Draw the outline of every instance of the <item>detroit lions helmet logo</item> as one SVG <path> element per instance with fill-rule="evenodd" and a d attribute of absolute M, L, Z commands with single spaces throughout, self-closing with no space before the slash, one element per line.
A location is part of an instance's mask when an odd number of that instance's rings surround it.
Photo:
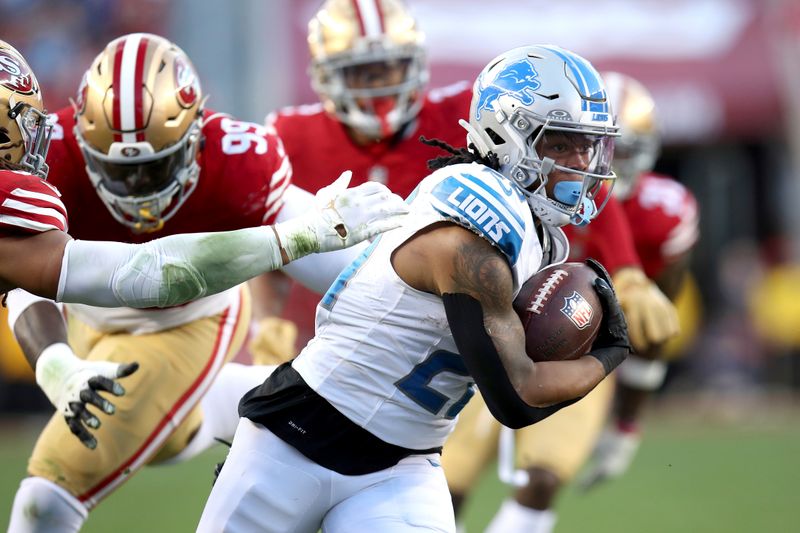
<path fill-rule="evenodd" d="M 493 110 L 493 104 L 500 96 L 507 95 L 519 100 L 523 105 L 528 106 L 532 104 L 534 100 L 533 92 L 539 88 L 542 84 L 537 80 L 538 74 L 531 63 L 526 59 L 522 59 L 507 66 L 495 76 L 493 81 L 481 89 L 476 112 L 476 119 L 480 120 L 482 109 Z M 479 85 L 483 85 L 483 78 Z"/>

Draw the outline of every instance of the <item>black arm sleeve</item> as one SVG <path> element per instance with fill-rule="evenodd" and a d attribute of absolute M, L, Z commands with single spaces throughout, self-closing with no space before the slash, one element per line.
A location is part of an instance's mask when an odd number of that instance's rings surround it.
<path fill-rule="evenodd" d="M 493 416 L 504 425 L 513 429 L 518 429 L 540 421 L 578 400 L 578 398 L 543 408 L 532 407 L 520 398 L 510 381 L 491 338 L 485 329 L 481 304 L 474 298 L 468 295 L 459 293 L 444 293 L 442 298 L 451 331 L 460 354 L 467 368 L 480 390 L 486 404 Z"/>

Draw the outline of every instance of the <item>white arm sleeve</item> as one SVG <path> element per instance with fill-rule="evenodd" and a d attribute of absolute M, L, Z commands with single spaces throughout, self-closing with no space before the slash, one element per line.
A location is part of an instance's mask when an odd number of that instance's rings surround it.
<path fill-rule="evenodd" d="M 352 247 L 331 252 L 312 254 L 296 260 L 283 267 L 283 271 L 305 287 L 319 294 L 324 294 L 342 270 L 352 262 L 370 243 L 366 241 Z M 284 193 L 284 204 L 276 219 L 276 223 L 294 219 L 308 212 L 314 206 L 314 195 L 294 185 L 290 185 Z"/>
<path fill-rule="evenodd" d="M 80 303 L 104 307 L 167 307 L 177 305 L 230 288 L 264 272 L 278 268 L 282 265 L 280 249 L 273 229 L 268 226 L 226 232 L 173 235 L 138 245 L 110 242 L 73 240 L 68 243 L 64 252 L 57 296 L 58 301 Z"/>

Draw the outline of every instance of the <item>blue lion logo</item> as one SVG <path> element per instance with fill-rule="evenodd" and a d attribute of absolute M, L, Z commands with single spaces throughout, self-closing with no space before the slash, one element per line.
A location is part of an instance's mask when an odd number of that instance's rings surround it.
<path fill-rule="evenodd" d="M 502 95 L 508 95 L 518 100 L 524 105 L 531 105 L 534 100 L 533 92 L 539 88 L 542 84 L 537 80 L 538 74 L 531 63 L 525 58 L 509 65 L 495 77 L 492 83 L 482 89 L 476 112 L 476 118 L 480 120 L 482 110 L 487 109 L 491 111 L 493 103 Z"/>

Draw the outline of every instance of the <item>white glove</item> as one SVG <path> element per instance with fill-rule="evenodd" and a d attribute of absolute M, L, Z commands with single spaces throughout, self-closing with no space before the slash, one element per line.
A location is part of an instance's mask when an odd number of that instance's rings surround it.
<path fill-rule="evenodd" d="M 644 353 L 650 348 L 661 344 L 678 334 L 680 330 L 678 315 L 674 305 L 652 281 L 638 268 L 629 267 L 621 269 L 612 276 L 614 286 L 618 300 L 623 309 L 628 325 L 629 337 L 635 353 Z"/>
<path fill-rule="evenodd" d="M 138 369 L 138 363 L 119 364 L 110 362 L 92 361 L 85 361 L 75 356 L 71 349 L 65 343 L 56 343 L 45 348 L 37 360 L 35 372 L 37 383 L 59 413 L 63 414 L 70 429 L 87 448 L 94 449 L 97 445 L 97 441 L 83 424 L 93 429 L 100 428 L 100 420 L 87 409 L 88 404 L 94 405 L 107 414 L 114 414 L 115 406 L 99 395 L 97 391 L 105 391 L 119 397 L 125 394 L 123 387 L 113 380 L 131 375 Z"/>
<path fill-rule="evenodd" d="M 592 464 L 578 482 L 579 489 L 587 490 L 604 481 L 618 477 L 625 473 L 631 464 L 640 444 L 641 438 L 638 431 L 623 431 L 615 424 L 604 429 L 592 453 Z"/>
<path fill-rule="evenodd" d="M 347 190 L 352 173 L 345 170 L 336 181 L 318 191 L 315 198 L 315 209 L 307 214 L 273 226 L 290 261 L 314 252 L 326 252 L 345 248 L 401 225 L 409 209 L 407 205 L 398 195 L 394 194 L 384 185 L 374 182 L 368 182 Z"/>

